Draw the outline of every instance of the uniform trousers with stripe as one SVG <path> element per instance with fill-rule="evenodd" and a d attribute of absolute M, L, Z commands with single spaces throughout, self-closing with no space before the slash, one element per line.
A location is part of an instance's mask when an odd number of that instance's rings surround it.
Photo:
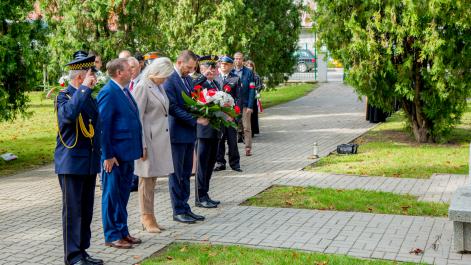
<path fill-rule="evenodd" d="M 64 248 L 64 260 L 65 264 L 72 264 L 78 261 L 87 255 L 85 250 L 90 247 L 91 231 L 90 227 L 92 220 L 96 179 L 96 174 L 90 175 L 82 175 L 60 174 L 58 176 L 60 185 L 62 192 L 62 220 Z"/>

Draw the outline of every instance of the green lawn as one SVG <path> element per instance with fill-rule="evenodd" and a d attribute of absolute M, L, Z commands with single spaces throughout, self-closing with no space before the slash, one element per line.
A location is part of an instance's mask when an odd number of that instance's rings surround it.
<path fill-rule="evenodd" d="M 29 169 L 49 163 L 53 160 L 53 151 L 55 146 L 56 122 L 54 114 L 53 100 L 44 98 L 43 92 L 34 92 L 29 94 L 31 102 L 30 103 L 31 107 L 27 110 L 33 113 L 29 118 L 19 118 L 12 122 L 0 122 L 0 154 L 8 152 L 17 155 L 19 159 L 6 162 L 0 158 L 0 176 L 12 174 L 19 171 Z"/>
<path fill-rule="evenodd" d="M 262 104 L 264 108 L 268 108 L 273 106 L 291 101 L 304 96 L 315 89 L 319 85 L 315 84 L 291 84 L 284 86 L 280 86 L 273 90 L 265 91 L 261 91 L 261 98 Z"/>
<path fill-rule="evenodd" d="M 230 246 L 202 244 L 176 243 L 169 246 L 169 247 L 155 256 L 144 261 L 139 265 L 169 264 L 174 265 L 201 265 L 205 264 L 218 265 L 234 264 L 241 265 L 252 265 L 254 264 L 267 265 L 271 264 L 276 265 L 292 265 L 297 264 L 302 265 L 306 264 L 319 265 L 382 265 L 405 264 L 416 264 L 414 263 L 400 263 L 393 261 L 360 259 L 341 255 L 310 253 L 292 250 L 272 250 L 258 249 L 239 246 Z"/>
<path fill-rule="evenodd" d="M 467 111 L 463 117 L 461 125 L 454 129 L 448 142 L 444 144 L 417 144 L 411 135 L 404 130 L 404 119 L 401 113 L 397 113 L 388 119 L 386 123 L 381 124 L 353 142 L 360 144 L 358 154 L 349 156 L 333 154 L 322 159 L 305 169 L 307 170 L 345 174 L 413 178 L 428 178 L 434 173 L 468 174 L 469 144 L 471 140 L 471 104 L 468 104 Z"/>
<path fill-rule="evenodd" d="M 431 216 L 446 217 L 448 212 L 448 204 L 443 203 L 425 202 L 419 202 L 416 197 L 409 195 L 400 195 L 387 192 L 382 192 L 358 190 L 342 190 L 326 188 L 305 187 L 273 186 L 265 191 L 247 200 L 243 205 L 266 207 L 296 208 L 356 212 L 367 212 L 385 214 L 412 215 L 413 216 Z"/>

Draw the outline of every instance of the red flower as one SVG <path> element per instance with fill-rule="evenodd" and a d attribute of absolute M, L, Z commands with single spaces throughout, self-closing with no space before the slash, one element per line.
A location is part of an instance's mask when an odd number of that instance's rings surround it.
<path fill-rule="evenodd" d="M 198 94 L 195 92 L 191 92 L 191 97 L 193 98 L 197 98 Z"/>
<path fill-rule="evenodd" d="M 238 116 L 240 113 L 240 107 L 236 105 L 235 104 L 234 109 L 235 112 Z"/>
<path fill-rule="evenodd" d="M 202 89 L 202 86 L 200 85 L 196 85 L 195 87 L 194 85 L 194 90 L 198 91 Z"/>
<path fill-rule="evenodd" d="M 200 90 L 199 94 L 198 101 L 204 104 L 206 104 L 206 101 L 202 90 L 201 92 Z"/>
<path fill-rule="evenodd" d="M 216 94 L 216 90 L 214 89 L 209 89 L 207 92 L 208 96 L 211 97 L 215 95 Z"/>
<path fill-rule="evenodd" d="M 253 82 L 251 82 L 249 86 L 250 89 L 254 89 L 255 87 L 255 83 Z"/>
<path fill-rule="evenodd" d="M 61 83 L 60 85 L 61 87 L 65 87 L 65 83 Z"/>
<path fill-rule="evenodd" d="M 224 87 L 224 90 L 228 93 L 232 92 L 231 91 L 231 87 L 230 86 L 226 84 Z"/>

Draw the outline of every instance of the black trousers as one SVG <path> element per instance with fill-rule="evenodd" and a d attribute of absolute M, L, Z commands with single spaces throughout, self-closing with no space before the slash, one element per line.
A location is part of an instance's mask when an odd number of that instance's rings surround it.
<path fill-rule="evenodd" d="M 184 214 L 190 212 L 191 208 L 188 203 L 188 200 L 190 196 L 190 180 L 193 162 L 193 158 L 195 143 L 171 143 L 172 153 L 172 157 L 174 168 L 174 173 L 169 175 L 169 191 L 174 215 Z"/>
<path fill-rule="evenodd" d="M 213 169 L 215 165 L 219 139 L 215 138 L 208 139 L 200 138 L 197 142 L 196 148 L 197 152 L 197 169 L 196 173 L 195 200 L 198 201 L 205 201 L 209 198 L 208 193 L 210 184 L 210 180 L 212 175 Z"/>
<path fill-rule="evenodd" d="M 225 127 L 224 129 L 220 129 L 223 131 L 223 137 L 219 140 L 216 161 L 219 165 L 226 165 L 225 154 L 225 145 L 226 139 L 228 144 L 229 152 L 229 163 L 230 167 L 234 169 L 236 168 L 240 168 L 240 157 L 237 145 L 237 129 L 230 127 Z"/>
<path fill-rule="evenodd" d="M 65 264 L 71 264 L 78 261 L 87 255 L 86 250 L 90 247 L 91 231 L 90 227 L 92 220 L 96 179 L 96 174 L 92 175 L 82 175 L 58 174 L 60 186 L 62 191 L 62 200 L 63 204 L 62 213 L 63 240 L 64 244 L 64 260 Z"/>
<path fill-rule="evenodd" d="M 251 122 L 252 138 L 255 134 L 259 134 L 260 133 L 259 126 L 258 108 L 257 100 L 256 98 L 254 101 L 253 109 L 253 113 L 251 115 Z"/>

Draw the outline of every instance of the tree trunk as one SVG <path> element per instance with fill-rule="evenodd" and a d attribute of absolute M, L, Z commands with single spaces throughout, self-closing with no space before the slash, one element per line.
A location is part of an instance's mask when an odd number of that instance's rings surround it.
<path fill-rule="evenodd" d="M 429 129 L 423 124 L 419 124 L 416 120 L 412 120 L 412 122 L 411 124 L 413 133 L 417 142 L 421 143 L 425 143 L 430 141 Z"/>
<path fill-rule="evenodd" d="M 429 131 L 429 124 L 423 116 L 422 112 L 416 102 L 412 102 L 404 99 L 403 105 L 403 109 L 404 109 L 410 123 L 411 129 L 417 142 L 422 143 L 428 143 L 431 139 Z"/>

